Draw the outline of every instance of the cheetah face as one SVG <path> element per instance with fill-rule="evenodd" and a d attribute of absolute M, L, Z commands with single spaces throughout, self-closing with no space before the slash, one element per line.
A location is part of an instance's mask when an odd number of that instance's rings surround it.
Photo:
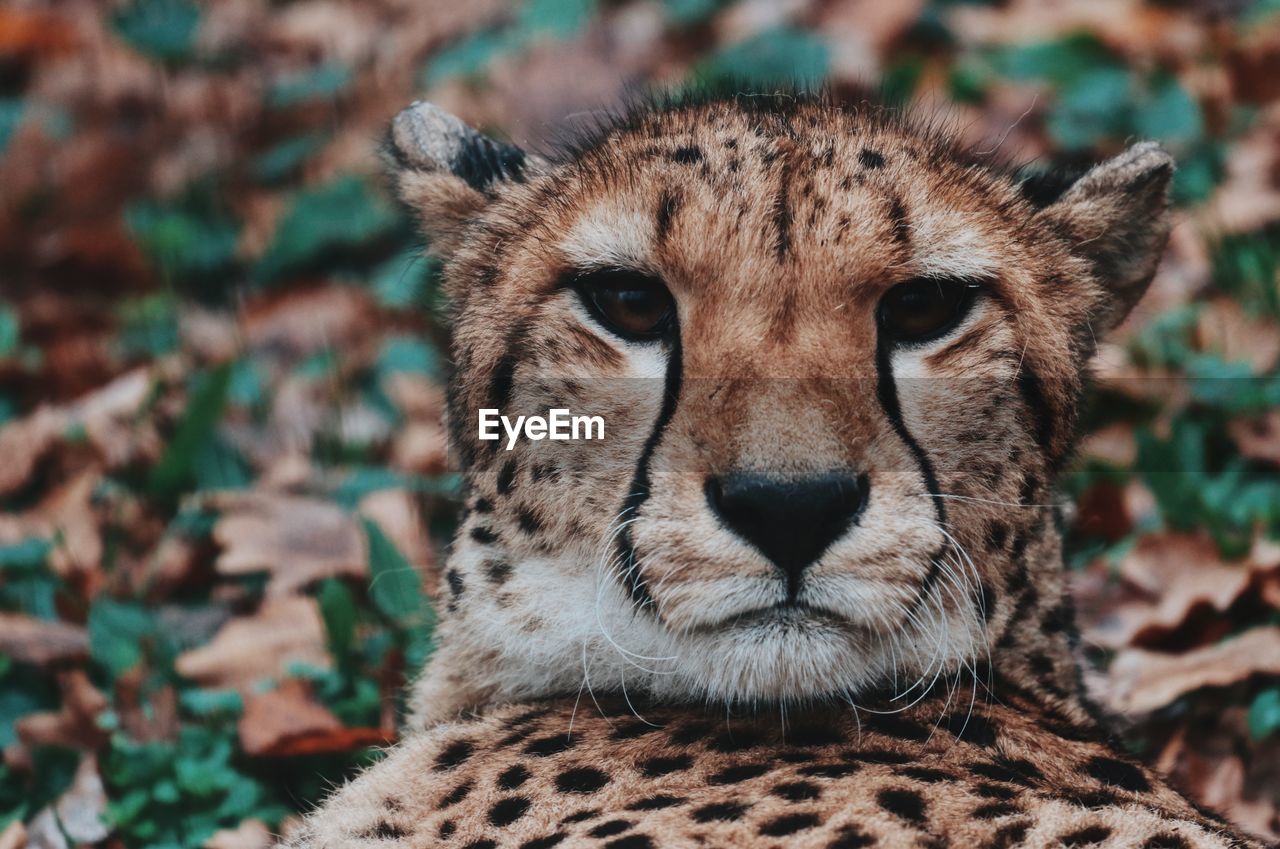
<path fill-rule="evenodd" d="M 405 110 L 391 131 L 401 195 L 420 212 L 433 247 L 445 255 L 456 315 L 450 432 L 470 487 L 468 512 L 449 564 L 446 635 L 502 660 L 501 686 L 514 696 L 632 685 L 658 695 L 750 701 L 845 696 L 888 685 L 904 696 L 929 679 L 977 669 L 1015 613 L 1005 590 L 1035 579 L 1035 564 L 1054 555 L 1048 484 L 1067 449 L 1083 368 L 1097 330 L 1118 319 L 1145 288 L 1166 233 L 1161 217 L 1171 162 L 1153 146 L 1140 145 L 1037 204 L 1012 178 L 897 120 L 812 103 L 743 99 L 641 113 L 553 163 L 485 138 L 427 104 Z M 605 420 L 600 441 L 478 440 L 479 410 L 495 409 L 512 420 L 558 408 Z"/>

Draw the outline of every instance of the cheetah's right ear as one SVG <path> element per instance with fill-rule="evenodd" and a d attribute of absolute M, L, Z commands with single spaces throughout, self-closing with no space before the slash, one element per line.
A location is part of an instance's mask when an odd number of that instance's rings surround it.
<path fill-rule="evenodd" d="M 1155 143 L 1143 141 L 1092 168 L 1037 213 L 1040 218 L 1072 242 L 1074 251 L 1090 260 L 1105 291 L 1102 303 L 1092 305 L 1091 320 L 1102 329 L 1118 324 L 1142 296 L 1152 278 L 1167 241 L 1171 226 L 1168 193 L 1175 166 L 1172 157 Z"/>
<path fill-rule="evenodd" d="M 446 257 L 457 248 L 465 224 L 483 210 L 504 182 L 523 182 L 529 173 L 545 166 L 540 159 L 526 155 L 519 147 L 492 139 L 468 126 L 455 116 L 430 103 L 416 102 L 395 116 L 388 132 L 384 152 L 400 197 L 418 215 L 430 252 Z"/>

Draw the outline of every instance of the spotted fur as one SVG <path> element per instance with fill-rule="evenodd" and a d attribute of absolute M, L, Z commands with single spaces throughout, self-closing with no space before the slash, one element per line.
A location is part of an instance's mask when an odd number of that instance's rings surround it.
<path fill-rule="evenodd" d="M 554 157 L 538 158 L 488 140 L 426 103 L 397 117 L 390 142 L 400 194 L 420 215 L 430 246 L 443 256 L 456 319 L 450 431 L 469 486 L 465 513 L 441 588 L 439 649 L 415 688 L 408 740 L 314 815 L 292 845 L 513 847 L 800 846 L 984 846 L 1215 847 L 1251 845 L 1108 744 L 1080 687 L 1073 618 L 1061 568 L 1051 484 L 1069 453 L 1084 373 L 1098 335 L 1120 320 L 1147 287 L 1168 233 L 1169 156 L 1141 143 L 1057 190 L 1026 184 L 936 132 L 876 109 L 844 108 L 800 97 L 745 97 L 640 109 Z M 803 572 L 788 577 L 711 509 L 708 480 L 737 470 L 789 479 L 839 472 L 870 487 L 864 509 Z M 596 268 L 629 268 L 664 280 L 676 299 L 676 330 L 652 342 L 627 342 L 593 319 L 572 281 Z M 916 347 L 890 344 L 877 323 L 877 305 L 889 288 L 910 277 L 971 280 L 982 292 L 965 318 L 942 338 Z M 604 444 L 477 441 L 476 411 L 541 412 L 554 405 L 606 418 Z"/>

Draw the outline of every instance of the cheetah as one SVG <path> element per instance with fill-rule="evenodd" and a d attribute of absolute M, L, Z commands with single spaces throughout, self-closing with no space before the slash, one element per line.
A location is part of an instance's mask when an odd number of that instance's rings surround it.
<path fill-rule="evenodd" d="M 1084 693 L 1051 487 L 1071 451 L 1078 405 L 1097 337 L 1122 319 L 1148 286 L 1168 236 L 1172 159 L 1155 144 L 1139 143 L 1071 180 L 1028 179 L 907 116 L 821 97 L 737 95 L 648 104 L 543 157 L 487 137 L 432 104 L 416 103 L 393 120 L 386 146 L 395 184 L 444 266 L 455 331 L 448 425 L 468 494 L 439 593 L 438 649 L 412 690 L 406 739 L 304 821 L 287 843 L 295 849 L 351 847 L 776 847 L 1257 847 L 1118 748 Z M 479 411 L 531 416 L 559 408 L 601 416 L 609 428 L 604 441 L 480 440 Z"/>

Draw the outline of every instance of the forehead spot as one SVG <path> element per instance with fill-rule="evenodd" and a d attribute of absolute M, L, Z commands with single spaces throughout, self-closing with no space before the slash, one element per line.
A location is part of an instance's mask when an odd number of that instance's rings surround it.
<path fill-rule="evenodd" d="M 561 245 L 564 254 L 573 263 L 581 267 L 602 267 L 613 266 L 634 268 L 646 265 L 654 240 L 654 222 L 652 214 L 622 207 L 614 203 L 602 202 L 590 208 L 573 224 Z"/>

